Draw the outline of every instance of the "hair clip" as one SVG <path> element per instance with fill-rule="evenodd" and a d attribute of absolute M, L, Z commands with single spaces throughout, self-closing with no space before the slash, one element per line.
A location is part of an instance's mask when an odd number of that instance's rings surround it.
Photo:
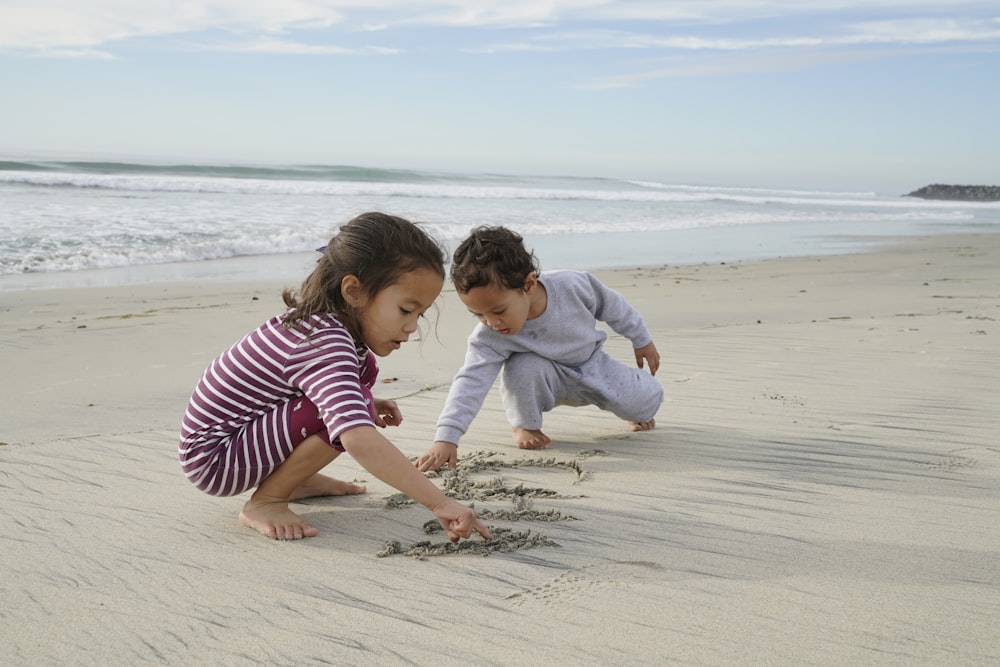
<path fill-rule="evenodd" d="M 315 249 L 316 251 L 321 253 L 325 252 L 326 246 L 322 246 Z"/>

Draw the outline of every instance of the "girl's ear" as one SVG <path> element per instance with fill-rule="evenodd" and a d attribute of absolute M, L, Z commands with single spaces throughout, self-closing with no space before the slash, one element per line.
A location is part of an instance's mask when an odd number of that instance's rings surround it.
<path fill-rule="evenodd" d="M 348 274 L 342 279 L 341 286 L 341 293 L 347 304 L 354 308 L 358 308 L 363 304 L 365 297 L 360 280 L 354 274 Z"/>

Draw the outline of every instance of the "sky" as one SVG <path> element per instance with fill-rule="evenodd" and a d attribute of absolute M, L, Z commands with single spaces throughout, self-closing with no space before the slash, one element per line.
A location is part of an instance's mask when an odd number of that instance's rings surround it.
<path fill-rule="evenodd" d="M 449 0 L 430 2 L 400 0 L 0 0 L 0 158 L 50 157 L 262 164 L 316 163 L 446 171 L 612 177 L 695 184 L 806 187 L 903 193 L 929 183 L 1000 184 L 1000 2 L 860 0 Z"/>

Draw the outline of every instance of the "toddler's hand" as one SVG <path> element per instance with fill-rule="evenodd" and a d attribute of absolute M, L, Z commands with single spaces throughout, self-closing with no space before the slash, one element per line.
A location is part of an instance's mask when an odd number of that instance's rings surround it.
<path fill-rule="evenodd" d="M 416 463 L 417 468 L 422 472 L 435 471 L 447 463 L 449 470 L 455 470 L 457 466 L 457 445 L 442 441 L 437 441 L 432 446 L 427 453 L 418 459 Z"/>
<path fill-rule="evenodd" d="M 644 368 L 644 359 L 648 364 L 651 375 L 655 375 L 660 365 L 660 356 L 654 344 L 651 342 L 643 347 L 635 349 L 634 352 L 638 368 Z"/>
<path fill-rule="evenodd" d="M 473 509 L 462 505 L 449 498 L 432 509 L 439 522 L 446 531 L 451 542 L 456 542 L 461 538 L 468 538 L 474 530 L 486 540 L 490 539 L 490 533 L 478 518 Z"/>

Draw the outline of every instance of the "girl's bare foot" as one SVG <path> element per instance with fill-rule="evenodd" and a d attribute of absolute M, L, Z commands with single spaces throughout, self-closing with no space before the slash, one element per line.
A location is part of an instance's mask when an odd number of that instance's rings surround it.
<path fill-rule="evenodd" d="M 287 502 L 312 497 L 350 495 L 366 493 L 365 486 L 339 480 L 317 473 L 298 486 L 288 500 L 271 497 L 258 493 L 252 495 L 240 512 L 240 521 L 245 525 L 257 530 L 272 539 L 283 540 L 295 540 L 315 536 L 318 531 L 290 509 Z"/>
<path fill-rule="evenodd" d="M 631 431 L 635 432 L 639 431 L 652 430 L 655 426 L 655 419 L 653 419 L 648 421 L 640 422 L 629 421 L 627 422 Z"/>
<path fill-rule="evenodd" d="M 551 443 L 551 439 L 539 430 L 515 427 L 513 430 L 513 442 L 518 448 L 525 449 L 543 449 L 548 447 Z"/>
<path fill-rule="evenodd" d="M 367 491 L 365 486 L 339 480 L 317 473 L 296 487 L 289 499 L 291 501 L 314 497 L 363 494 Z"/>
<path fill-rule="evenodd" d="M 295 540 L 317 535 L 317 530 L 288 508 L 287 501 L 279 499 L 259 498 L 254 494 L 243 507 L 239 515 L 241 523 L 260 532 L 270 538 L 278 540 Z"/>

